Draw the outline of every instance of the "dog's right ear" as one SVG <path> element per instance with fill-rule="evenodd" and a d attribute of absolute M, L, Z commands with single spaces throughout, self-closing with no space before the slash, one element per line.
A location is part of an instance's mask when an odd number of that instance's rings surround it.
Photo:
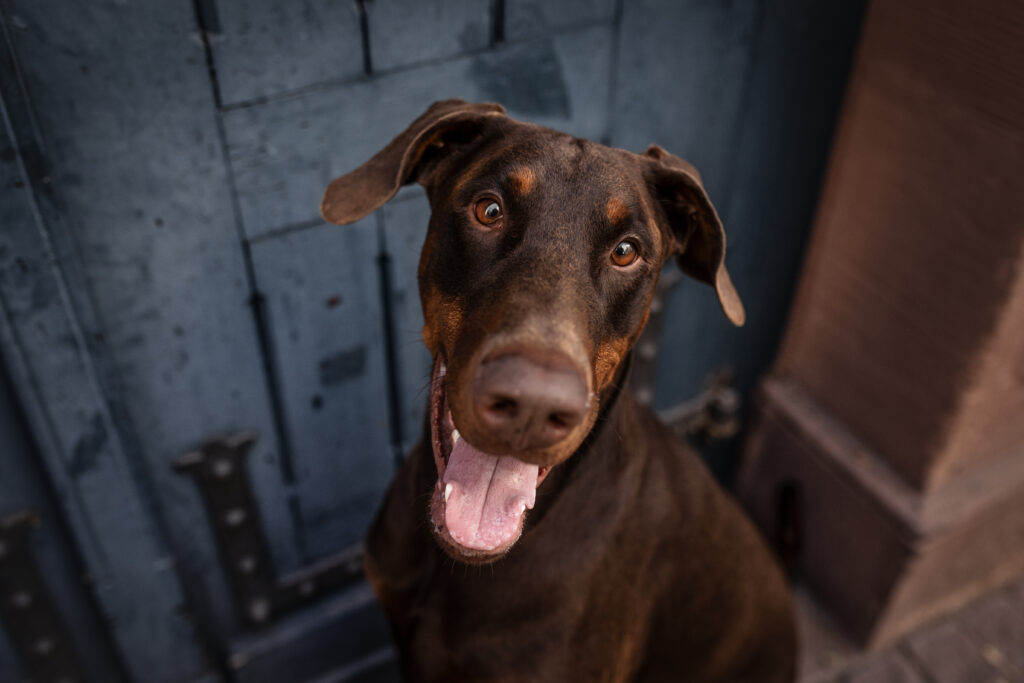
<path fill-rule="evenodd" d="M 355 222 L 377 209 L 393 197 L 400 187 L 415 180 L 419 165 L 428 149 L 444 147 L 447 137 L 462 134 L 479 127 L 486 117 L 505 115 L 505 110 L 501 105 L 490 103 L 469 103 L 455 98 L 434 103 L 404 131 L 363 165 L 347 174 L 333 180 L 326 189 L 321 205 L 321 215 L 329 222 L 340 225 Z"/>
<path fill-rule="evenodd" d="M 677 250 L 677 262 L 685 273 L 714 287 L 724 313 L 733 324 L 741 327 L 745 321 L 745 310 L 725 265 L 726 237 L 722 223 L 705 191 L 698 172 L 691 164 L 656 145 L 652 145 L 639 157 L 643 160 L 650 190 L 661 206 L 673 232 Z"/>

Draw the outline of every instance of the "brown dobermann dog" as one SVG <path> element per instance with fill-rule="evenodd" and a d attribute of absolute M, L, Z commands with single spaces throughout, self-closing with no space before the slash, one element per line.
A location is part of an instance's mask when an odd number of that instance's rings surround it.
<path fill-rule="evenodd" d="M 796 647 L 791 608 L 783 576 L 755 530 L 694 454 L 624 388 L 630 350 L 644 326 L 662 264 L 672 255 L 692 277 L 713 286 L 729 320 L 742 325 L 745 313 L 724 266 L 725 234 L 693 166 L 653 145 L 641 156 L 508 118 L 501 106 L 451 100 L 436 103 L 366 164 L 329 184 L 321 209 L 326 220 L 342 225 L 363 218 L 413 180 L 425 187 L 433 211 L 417 272 L 424 315 L 423 338 L 434 359 L 427 424 L 422 439 L 403 464 L 368 534 L 365 571 L 391 620 L 404 676 L 411 681 L 679 681 L 780 682 L 793 680 Z"/>

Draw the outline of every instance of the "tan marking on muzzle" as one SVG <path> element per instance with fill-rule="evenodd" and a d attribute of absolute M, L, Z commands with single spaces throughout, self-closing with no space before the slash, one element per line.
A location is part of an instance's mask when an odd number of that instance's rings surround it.
<path fill-rule="evenodd" d="M 460 302 L 444 298 L 436 288 L 430 286 L 422 297 L 422 301 L 424 317 L 424 325 L 422 329 L 422 338 L 429 351 L 433 354 L 437 354 L 442 345 L 448 350 L 452 349 L 464 321 L 464 310 Z"/>
<path fill-rule="evenodd" d="M 630 340 L 626 338 L 606 340 L 598 348 L 594 364 L 594 373 L 598 392 L 603 391 L 613 379 L 616 370 L 630 348 Z"/>

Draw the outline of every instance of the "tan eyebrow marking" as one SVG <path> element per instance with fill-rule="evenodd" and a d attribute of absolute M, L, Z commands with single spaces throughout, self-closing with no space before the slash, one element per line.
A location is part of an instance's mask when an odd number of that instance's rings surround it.
<path fill-rule="evenodd" d="M 613 196 L 607 202 L 605 211 L 607 219 L 613 224 L 617 224 L 622 222 L 628 217 L 629 211 L 625 202 L 619 198 Z"/>
<path fill-rule="evenodd" d="M 533 190 L 536 183 L 536 175 L 530 168 L 523 166 L 519 166 L 512 170 L 509 176 L 514 192 L 520 195 L 524 195 L 529 194 Z"/>

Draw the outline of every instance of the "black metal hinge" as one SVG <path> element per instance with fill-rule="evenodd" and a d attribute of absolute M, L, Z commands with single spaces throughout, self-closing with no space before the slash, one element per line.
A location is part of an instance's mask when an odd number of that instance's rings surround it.
<path fill-rule="evenodd" d="M 19 511 L 0 519 L 0 617 L 12 645 L 33 683 L 83 683 L 86 679 L 80 659 L 75 649 L 67 627 L 56 608 L 39 571 L 31 549 L 29 532 L 40 525 L 37 515 L 29 511 Z"/>
<path fill-rule="evenodd" d="M 362 576 L 362 544 L 343 549 L 334 555 L 280 578 L 276 574 L 260 519 L 247 468 L 247 455 L 256 440 L 254 432 L 244 432 L 231 437 L 219 437 L 208 440 L 197 450 L 183 455 L 175 464 L 175 470 L 193 477 L 202 497 L 220 556 L 226 580 L 230 587 L 237 615 L 242 622 L 255 626 L 268 626 L 273 620 L 318 597 L 348 585 Z"/>

